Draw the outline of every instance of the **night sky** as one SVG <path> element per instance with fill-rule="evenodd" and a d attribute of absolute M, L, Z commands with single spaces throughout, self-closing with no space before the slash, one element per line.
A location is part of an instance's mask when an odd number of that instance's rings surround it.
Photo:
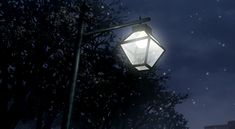
<path fill-rule="evenodd" d="M 183 93 L 189 93 L 190 97 L 187 101 L 177 107 L 179 112 L 183 113 L 186 118 L 189 122 L 190 129 L 203 129 L 205 125 L 224 124 L 231 120 L 235 120 L 235 0 L 143 0 L 123 0 L 123 5 L 129 9 L 128 16 L 131 19 L 135 19 L 139 16 L 150 16 L 152 19 L 149 24 L 152 28 L 154 34 L 167 51 L 158 63 L 157 67 L 163 70 L 155 71 L 170 75 L 171 77 L 167 85 L 173 90 Z"/>

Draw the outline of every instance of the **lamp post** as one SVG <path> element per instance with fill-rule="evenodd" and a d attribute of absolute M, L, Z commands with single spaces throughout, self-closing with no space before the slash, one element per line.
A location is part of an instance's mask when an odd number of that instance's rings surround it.
<path fill-rule="evenodd" d="M 125 27 L 132 26 L 136 26 L 137 27 L 133 27 L 134 33 L 130 35 L 127 39 L 126 38 L 121 46 L 130 61 L 135 67 L 136 69 L 141 70 L 147 70 L 154 65 L 157 60 L 163 52 L 164 50 L 158 45 L 158 41 L 154 38 L 153 37 L 148 29 L 146 28 L 150 29 L 151 28 L 146 25 L 140 25 L 143 23 L 148 22 L 152 19 L 148 18 L 145 18 L 134 21 L 119 25 L 102 29 L 90 32 L 84 33 L 84 19 L 86 11 L 89 10 L 89 9 L 85 3 L 84 1 L 81 7 L 81 11 L 79 17 L 78 28 L 79 26 L 78 38 L 78 42 L 75 46 L 75 58 L 73 72 L 69 94 L 69 99 L 68 104 L 64 113 L 64 118 L 61 129 L 70 129 L 72 114 L 73 105 L 75 92 L 76 85 L 76 81 L 78 78 L 79 67 L 80 57 L 81 45 L 83 38 L 83 36 L 87 36 L 95 34 L 122 28 Z M 134 44 L 137 46 L 133 47 L 133 45 Z M 140 54 L 144 54 L 144 56 L 143 56 Z M 137 58 L 140 57 L 141 56 L 141 58 Z M 156 53 L 156 58 L 155 56 Z"/>

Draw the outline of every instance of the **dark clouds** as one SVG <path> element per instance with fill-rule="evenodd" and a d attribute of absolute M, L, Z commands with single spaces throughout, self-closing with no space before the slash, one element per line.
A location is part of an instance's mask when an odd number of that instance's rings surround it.
<path fill-rule="evenodd" d="M 129 8 L 131 12 L 129 16 L 131 19 L 136 18 L 139 16 L 149 16 L 152 18 L 151 25 L 155 34 L 167 51 L 159 63 L 159 65 L 167 71 L 167 69 L 171 69 L 171 79 L 168 85 L 173 89 L 183 92 L 191 92 L 191 98 L 186 102 L 178 107 L 178 110 L 184 114 L 189 121 L 189 126 L 193 129 L 203 129 L 203 126 L 214 124 L 226 123 L 229 120 L 235 120 L 235 68 L 235 0 L 152 0 L 129 0 L 127 1 L 123 1 L 125 6 Z"/>

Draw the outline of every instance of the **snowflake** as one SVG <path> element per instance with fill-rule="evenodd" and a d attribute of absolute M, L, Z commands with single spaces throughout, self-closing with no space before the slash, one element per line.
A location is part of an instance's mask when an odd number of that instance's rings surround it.
<path fill-rule="evenodd" d="M 10 73 L 14 72 L 16 68 L 14 66 L 10 65 L 8 67 L 8 72 Z"/>
<path fill-rule="evenodd" d="M 166 74 L 166 72 L 163 72 L 164 77 Z"/>
<path fill-rule="evenodd" d="M 171 72 L 171 69 L 168 69 L 168 72 Z"/>
<path fill-rule="evenodd" d="M 88 120 L 88 123 L 92 123 L 92 121 L 88 118 L 87 122 Z"/>
<path fill-rule="evenodd" d="M 82 112 L 81 111 L 81 115 L 84 116 L 86 114 Z"/>
<path fill-rule="evenodd" d="M 46 46 L 45 50 L 47 53 L 50 49 L 50 47 L 48 46 Z"/>
<path fill-rule="evenodd" d="M 104 96 L 101 94 L 98 96 L 101 98 Z"/>
<path fill-rule="evenodd" d="M 193 34 L 196 32 L 193 30 L 191 30 L 190 33 Z"/>
<path fill-rule="evenodd" d="M 197 102 L 193 99 L 191 100 L 193 105 L 197 104 L 195 103 Z"/>
<path fill-rule="evenodd" d="M 48 68 L 48 64 L 46 63 L 44 63 L 43 66 L 43 68 L 47 69 Z"/>
<path fill-rule="evenodd" d="M 225 72 L 228 70 L 225 68 L 222 70 Z"/>

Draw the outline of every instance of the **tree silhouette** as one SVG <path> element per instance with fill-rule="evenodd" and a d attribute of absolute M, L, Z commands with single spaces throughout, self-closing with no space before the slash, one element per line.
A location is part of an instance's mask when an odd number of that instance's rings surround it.
<path fill-rule="evenodd" d="M 81 2 L 77 1 L 50 0 L 46 1 L 42 0 L 38 1 L 24 0 L 11 0 L 1 2 L 0 19 L 1 38 L 0 55 L 2 60 L 0 66 L 0 93 L 1 121 L 1 126 L 7 129 L 13 129 L 19 121 L 26 121 L 34 120 L 35 128 L 40 129 L 49 129 L 61 122 L 62 115 L 67 101 L 68 92 L 74 55 L 74 46 L 77 42 L 77 23 L 79 19 L 79 13 Z M 138 72 L 131 67 L 117 43 L 115 34 L 111 31 L 83 38 L 82 48 L 78 87 L 76 93 L 73 118 L 73 127 L 77 127 L 85 129 L 96 128 L 102 129 L 151 128 L 162 129 L 167 128 L 178 129 L 182 129 L 186 128 L 186 121 L 182 115 L 175 111 L 176 104 L 180 104 L 187 96 L 174 93 L 168 90 L 164 85 L 168 77 L 158 75 L 154 69 L 148 72 Z M 119 0 L 112 1 L 111 3 L 106 3 L 102 0 L 88 1 L 88 5 L 92 8 L 91 12 L 86 14 L 86 30 L 90 31 L 120 23 L 126 19 L 123 14 L 125 9 L 122 5 Z"/>

